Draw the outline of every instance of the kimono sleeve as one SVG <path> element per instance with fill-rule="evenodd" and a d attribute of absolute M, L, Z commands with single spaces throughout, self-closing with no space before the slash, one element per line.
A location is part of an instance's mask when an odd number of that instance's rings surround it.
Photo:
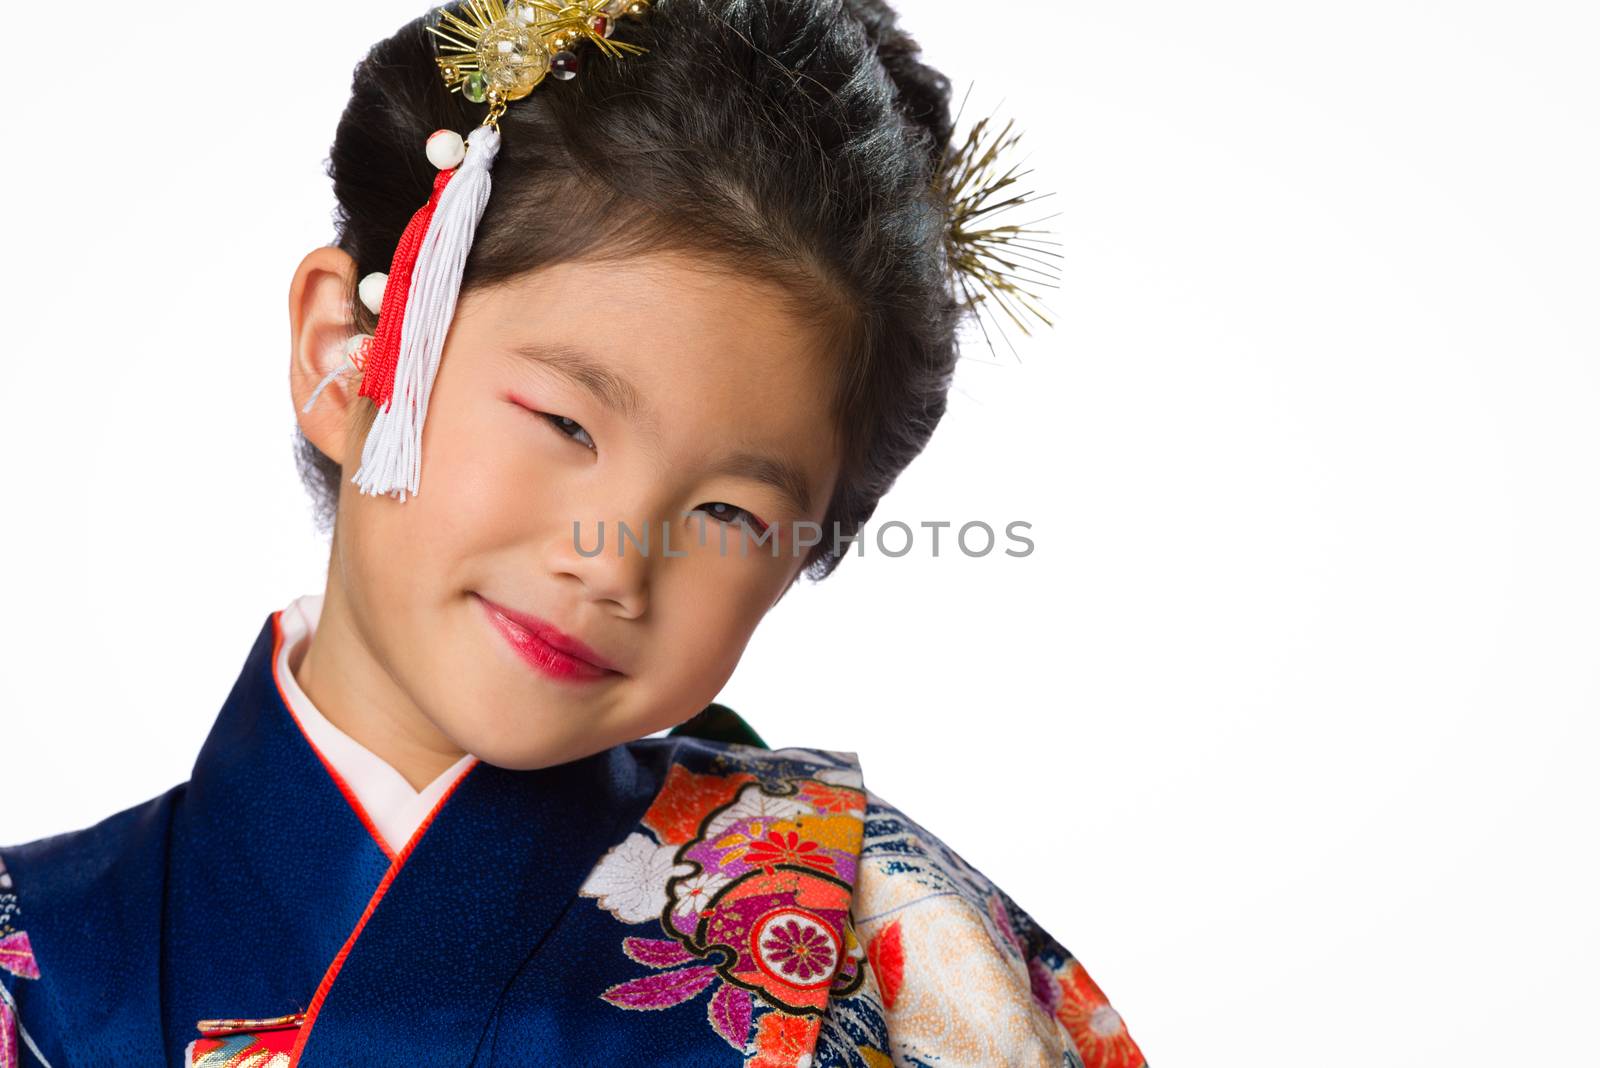
<path fill-rule="evenodd" d="M 895 1066 L 1064 1066 L 1068 1068 L 1145 1068 L 1145 1060 L 1119 1015 L 1077 959 L 1007 895 L 942 842 L 895 807 L 868 791 L 863 845 L 852 908 L 853 924 L 876 984 L 888 1040 L 886 1052 Z"/>

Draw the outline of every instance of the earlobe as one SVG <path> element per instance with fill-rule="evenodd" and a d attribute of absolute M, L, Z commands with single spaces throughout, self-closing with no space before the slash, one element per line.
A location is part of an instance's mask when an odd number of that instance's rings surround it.
<path fill-rule="evenodd" d="M 290 349 L 290 388 L 297 419 L 306 438 L 326 455 L 341 462 L 345 456 L 348 406 L 356 400 L 360 376 L 351 373 L 336 376 L 327 382 L 308 411 L 302 411 L 329 374 L 346 362 L 347 342 L 356 332 L 349 295 L 353 291 L 357 266 L 349 254 L 334 246 L 323 246 L 307 254 L 296 269 L 289 291 Z"/>

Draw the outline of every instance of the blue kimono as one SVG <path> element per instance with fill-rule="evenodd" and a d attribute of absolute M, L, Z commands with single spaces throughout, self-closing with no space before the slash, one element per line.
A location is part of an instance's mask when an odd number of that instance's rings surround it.
<path fill-rule="evenodd" d="M 0 850 L 0 1066 L 304 1066 L 600 1064 L 791 1067 L 1026 1064 L 1137 1068 L 1145 1063 L 1118 1016 L 1075 959 L 1022 910 L 936 838 L 864 788 L 855 754 L 811 749 L 771 750 L 720 705 L 666 736 L 645 738 L 552 768 L 518 772 L 472 762 L 401 851 L 390 853 L 299 729 L 272 674 L 282 630 L 275 611 L 263 626 L 185 784 L 84 830 Z"/>

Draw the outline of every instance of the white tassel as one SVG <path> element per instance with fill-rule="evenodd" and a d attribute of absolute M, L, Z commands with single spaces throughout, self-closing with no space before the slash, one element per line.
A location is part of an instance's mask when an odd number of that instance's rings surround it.
<path fill-rule="evenodd" d="M 479 126 L 468 135 L 466 155 L 457 174 L 445 186 L 417 255 L 404 312 L 392 394 L 388 406 L 380 409 L 364 442 L 361 465 L 352 479 L 365 494 L 388 493 L 402 502 L 419 491 L 422 433 L 432 386 L 458 298 L 463 272 L 477 225 L 485 209 L 490 193 L 490 172 L 500 144 L 500 133 L 492 126 Z"/>

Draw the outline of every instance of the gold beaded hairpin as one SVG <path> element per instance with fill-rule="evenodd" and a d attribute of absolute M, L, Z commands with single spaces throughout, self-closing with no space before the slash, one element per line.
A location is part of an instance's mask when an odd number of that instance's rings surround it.
<path fill-rule="evenodd" d="M 644 18 L 652 8 L 649 0 L 461 0 L 458 13 L 436 8 L 437 24 L 425 27 L 438 41 L 437 63 L 447 89 L 488 107 L 484 120 L 464 139 L 453 130 L 436 130 L 425 142 L 426 157 L 438 170 L 429 199 L 411 218 L 401 236 L 388 271 L 371 273 L 359 280 L 358 297 L 379 318 L 373 334 L 355 336 L 346 346 L 344 363 L 324 378 L 305 405 L 307 412 L 333 377 L 354 371 L 362 376 L 358 395 L 370 397 L 379 409 L 363 445 L 361 465 L 352 479 L 364 493 L 405 497 L 418 492 L 422 430 L 446 335 L 453 316 L 468 253 L 490 193 L 490 172 L 500 144 L 499 120 L 510 102 L 525 97 L 548 76 L 566 80 L 578 75 L 581 43 L 588 40 L 608 59 L 643 54 L 646 48 L 611 39 L 618 17 Z M 1019 178 L 1015 166 L 1000 174 L 995 160 L 1017 140 L 1008 127 L 986 143 L 984 119 L 943 161 L 934 180 L 948 204 L 947 263 L 966 305 L 981 312 L 990 300 L 1027 332 L 1018 312 L 1033 313 L 1049 325 L 1026 284 L 1047 276 L 1041 256 L 1056 255 L 1041 246 L 1032 228 L 993 224 L 991 215 L 1029 200 L 1026 194 L 995 200 Z"/>
<path fill-rule="evenodd" d="M 437 11 L 444 28 L 430 25 L 426 28 L 438 38 L 442 54 L 436 58 L 447 86 L 475 103 L 488 103 L 490 110 L 483 122 L 494 125 L 508 102 L 527 96 L 548 74 L 564 80 L 576 76 L 581 62 L 575 47 L 587 39 L 611 59 L 648 50 L 626 42 L 610 40 L 618 17 L 643 18 L 650 8 L 649 0 L 601 0 L 564 4 L 540 0 L 514 0 L 508 8 L 501 0 L 466 0 L 462 5 L 466 20 L 442 7 Z"/>

